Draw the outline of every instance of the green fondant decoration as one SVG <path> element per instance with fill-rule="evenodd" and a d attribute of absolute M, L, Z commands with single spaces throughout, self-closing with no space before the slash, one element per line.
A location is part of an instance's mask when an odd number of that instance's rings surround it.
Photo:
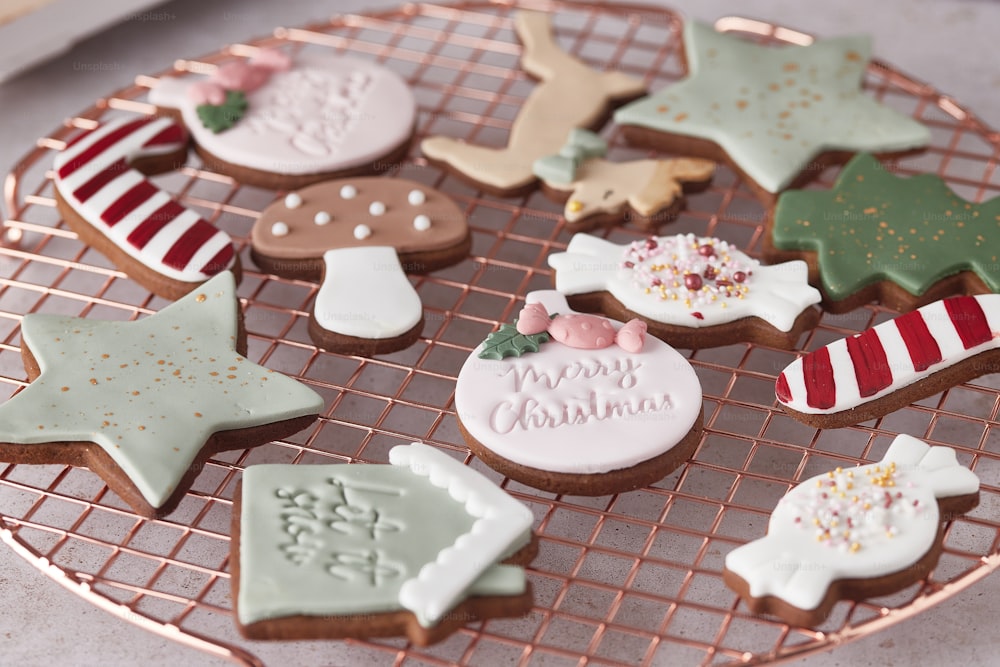
<path fill-rule="evenodd" d="M 594 132 L 580 128 L 574 128 L 568 135 L 567 141 L 558 154 L 545 156 L 538 159 L 533 163 L 533 174 L 545 182 L 567 184 L 572 183 L 576 178 L 576 171 L 583 162 L 589 159 L 605 156 L 608 148 L 606 141 Z"/>
<path fill-rule="evenodd" d="M 545 156 L 536 160 L 533 164 L 533 171 L 534 175 L 547 182 L 568 184 L 574 182 L 578 162 L 574 157 L 561 154 Z"/>
<path fill-rule="evenodd" d="M 196 106 L 196 112 L 205 128 L 216 134 L 225 131 L 237 123 L 246 113 L 248 105 L 245 95 L 242 91 L 227 90 L 224 102 L 219 105 L 203 104 Z"/>
<path fill-rule="evenodd" d="M 567 141 L 567 147 L 574 147 L 579 153 L 581 159 L 588 159 L 598 157 L 602 157 L 607 153 L 608 147 L 607 142 L 599 135 L 592 131 L 581 128 L 575 128 L 570 131 Z"/>
<path fill-rule="evenodd" d="M 133 322 L 101 321 L 42 314 L 26 315 L 21 326 L 22 339 L 40 366 L 41 374 L 22 391 L 0 406 L 0 442 L 55 447 L 60 443 L 94 442 L 107 452 L 152 507 L 160 507 L 169 498 L 213 433 L 259 426 L 320 412 L 323 398 L 300 383 L 249 361 L 235 351 L 239 310 L 233 274 L 225 271 L 154 315 Z M 74 457 L 67 447 L 67 460 Z M 246 445 L 260 444 L 249 439 Z"/>
<path fill-rule="evenodd" d="M 871 155 L 859 154 L 844 167 L 832 189 L 789 191 L 780 196 L 774 212 L 772 243 L 777 249 L 816 252 L 822 288 L 831 300 L 840 301 L 872 283 L 888 281 L 919 297 L 942 278 L 965 271 L 975 272 L 994 293 L 1000 291 L 1000 196 L 982 204 L 969 203 L 954 193 L 941 178 L 928 173 L 906 178 L 896 177 Z"/>
<path fill-rule="evenodd" d="M 519 357 L 527 353 L 538 353 L 541 344 L 549 342 L 550 338 L 547 332 L 527 335 L 521 334 L 516 330 L 516 321 L 512 324 L 502 324 L 499 330 L 490 333 L 486 339 L 483 347 L 478 356 L 483 359 L 499 360 L 510 356 Z"/>
<path fill-rule="evenodd" d="M 871 44 L 867 35 L 818 40 L 807 46 L 767 47 L 715 30 L 709 25 L 688 21 L 684 31 L 684 43 L 689 72 L 686 79 L 617 110 L 615 123 L 667 133 L 706 139 L 719 145 L 736 165 L 768 192 L 780 192 L 821 153 L 832 150 L 884 152 L 907 150 L 929 144 L 930 132 L 921 124 L 877 102 L 860 89 L 870 56 Z"/>

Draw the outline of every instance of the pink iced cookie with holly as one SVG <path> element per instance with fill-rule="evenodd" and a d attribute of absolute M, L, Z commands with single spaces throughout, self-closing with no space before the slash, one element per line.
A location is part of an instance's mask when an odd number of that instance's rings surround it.
<path fill-rule="evenodd" d="M 208 78 L 164 77 L 150 90 L 149 101 L 184 122 L 200 154 L 210 168 L 252 185 L 280 189 L 297 188 L 329 178 L 369 173 L 402 159 L 408 149 L 416 121 L 416 100 L 403 78 L 385 67 L 362 59 L 308 52 L 291 55 L 276 49 L 260 49 L 253 58 L 222 64 Z"/>
<path fill-rule="evenodd" d="M 808 284 L 808 267 L 802 260 L 767 266 L 748 256 L 734 245 L 717 238 L 683 234 L 668 236 L 651 236 L 644 240 L 618 245 L 588 234 L 575 234 L 565 252 L 551 255 L 548 262 L 555 271 L 555 287 L 567 296 L 572 307 L 587 311 L 598 311 L 620 320 L 640 317 L 649 327 L 650 333 L 678 347 L 697 349 L 748 341 L 783 348 L 793 348 L 802 333 L 816 326 L 821 313 L 815 307 L 822 295 Z"/>
<path fill-rule="evenodd" d="M 562 295 L 555 291 L 530 292 L 515 324 L 504 324 L 470 355 L 458 375 L 455 401 L 460 427 L 471 450 L 490 466 L 514 480 L 554 493 L 601 495 L 631 490 L 656 482 L 684 463 L 698 445 L 702 428 L 702 393 L 699 379 L 686 359 L 669 345 L 646 334 L 645 323 L 637 319 L 624 324 L 601 316 L 573 312 Z"/>

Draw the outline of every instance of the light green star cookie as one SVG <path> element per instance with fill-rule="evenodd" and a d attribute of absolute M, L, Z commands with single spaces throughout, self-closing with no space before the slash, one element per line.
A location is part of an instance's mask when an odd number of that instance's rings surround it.
<path fill-rule="evenodd" d="M 691 21 L 685 25 L 684 42 L 689 73 L 686 79 L 617 110 L 614 121 L 625 126 L 629 139 L 648 138 L 648 130 L 665 134 L 664 145 L 676 135 L 710 141 L 718 145 L 742 172 L 768 193 L 776 193 L 788 187 L 820 154 L 831 151 L 894 153 L 922 147 L 930 142 L 930 132 L 918 122 L 884 106 L 861 91 L 861 83 L 869 61 L 871 45 L 867 35 L 819 40 L 808 46 L 764 47 L 718 31 L 707 25 Z"/>
<path fill-rule="evenodd" d="M 88 466 L 140 514 L 157 517 L 172 509 L 201 467 L 201 463 L 214 452 L 252 446 L 290 435 L 308 425 L 324 407 L 321 397 L 304 385 L 252 362 L 237 352 L 239 311 L 233 275 L 226 271 L 156 314 L 134 322 L 94 321 L 71 317 L 34 314 L 24 317 L 21 330 L 26 366 L 33 380 L 25 389 L 0 406 L 0 459 L 17 463 L 61 463 Z"/>

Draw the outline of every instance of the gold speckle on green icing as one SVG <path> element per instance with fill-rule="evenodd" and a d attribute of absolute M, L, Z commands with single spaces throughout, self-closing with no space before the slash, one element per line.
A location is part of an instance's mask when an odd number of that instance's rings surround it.
<path fill-rule="evenodd" d="M 34 314 L 24 317 L 21 330 L 23 343 L 31 350 L 42 372 L 25 389 L 0 406 L 0 442 L 30 445 L 63 442 L 94 442 L 104 448 L 152 507 L 162 507 L 210 437 L 216 432 L 252 427 L 318 413 L 324 403 L 316 393 L 292 379 L 277 375 L 278 384 L 260 382 L 264 369 L 238 355 L 234 347 L 239 309 L 232 273 L 224 272 L 206 283 L 206 293 L 190 294 L 155 314 L 135 322 L 93 321 L 70 317 Z M 215 381 L 212 372 L 240 367 L 224 381 Z"/>
<path fill-rule="evenodd" d="M 720 33 L 704 23 L 689 22 L 685 25 L 684 42 L 689 73 L 686 79 L 617 110 L 615 122 L 667 133 L 701 138 L 716 142 L 742 170 L 768 192 L 781 192 L 819 154 L 829 150 L 891 152 L 924 146 L 931 140 L 928 130 L 916 121 L 876 102 L 860 89 L 870 53 L 870 39 L 864 36 L 819 40 L 808 46 L 765 47 L 729 34 Z"/>
<path fill-rule="evenodd" d="M 823 290 L 832 301 L 842 300 L 866 286 L 883 281 L 892 282 L 918 297 L 944 277 L 971 270 L 994 292 L 1000 291 L 1000 197 L 978 205 L 959 198 L 937 175 L 925 174 L 904 178 L 893 175 L 871 155 L 861 154 L 852 159 L 842 170 L 832 190 L 787 191 L 779 197 L 774 214 L 772 241 L 776 249 L 816 252 Z"/>

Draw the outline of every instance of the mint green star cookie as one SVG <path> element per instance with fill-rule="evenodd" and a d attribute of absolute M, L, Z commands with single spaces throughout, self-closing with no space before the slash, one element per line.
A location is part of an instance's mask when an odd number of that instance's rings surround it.
<path fill-rule="evenodd" d="M 71 317 L 35 314 L 25 316 L 21 327 L 22 349 L 31 384 L 0 406 L 0 460 L 18 463 L 59 463 L 86 466 L 101 475 L 112 490 L 143 516 L 160 516 L 175 506 L 207 458 L 217 451 L 250 447 L 295 433 L 309 424 L 323 408 L 322 398 L 304 385 L 249 361 L 237 351 L 240 312 L 232 273 L 224 272 L 156 314 L 134 322 L 94 321 Z"/>
<path fill-rule="evenodd" d="M 679 147 L 687 137 L 715 143 L 746 176 L 767 193 L 777 193 L 789 186 L 826 151 L 900 152 L 928 145 L 930 132 L 918 122 L 884 106 L 860 90 L 870 54 L 870 38 L 861 36 L 819 40 L 808 46 L 764 47 L 695 22 L 685 24 L 684 43 L 689 73 L 686 79 L 617 110 L 614 121 L 626 127 L 626 136 L 635 143 L 646 142 L 668 149 L 676 142 L 679 150 L 688 154 L 691 147 Z"/>
<path fill-rule="evenodd" d="M 771 225 L 771 256 L 778 258 L 806 256 L 818 278 L 829 310 L 842 312 L 874 299 L 899 310 L 908 310 L 955 293 L 1000 292 L 1000 197 L 981 204 L 970 203 L 951 191 L 942 179 L 929 173 L 901 179 L 891 173 L 871 155 L 863 154 L 854 157 L 842 170 L 832 190 L 794 190 L 783 193 L 778 200 Z"/>

